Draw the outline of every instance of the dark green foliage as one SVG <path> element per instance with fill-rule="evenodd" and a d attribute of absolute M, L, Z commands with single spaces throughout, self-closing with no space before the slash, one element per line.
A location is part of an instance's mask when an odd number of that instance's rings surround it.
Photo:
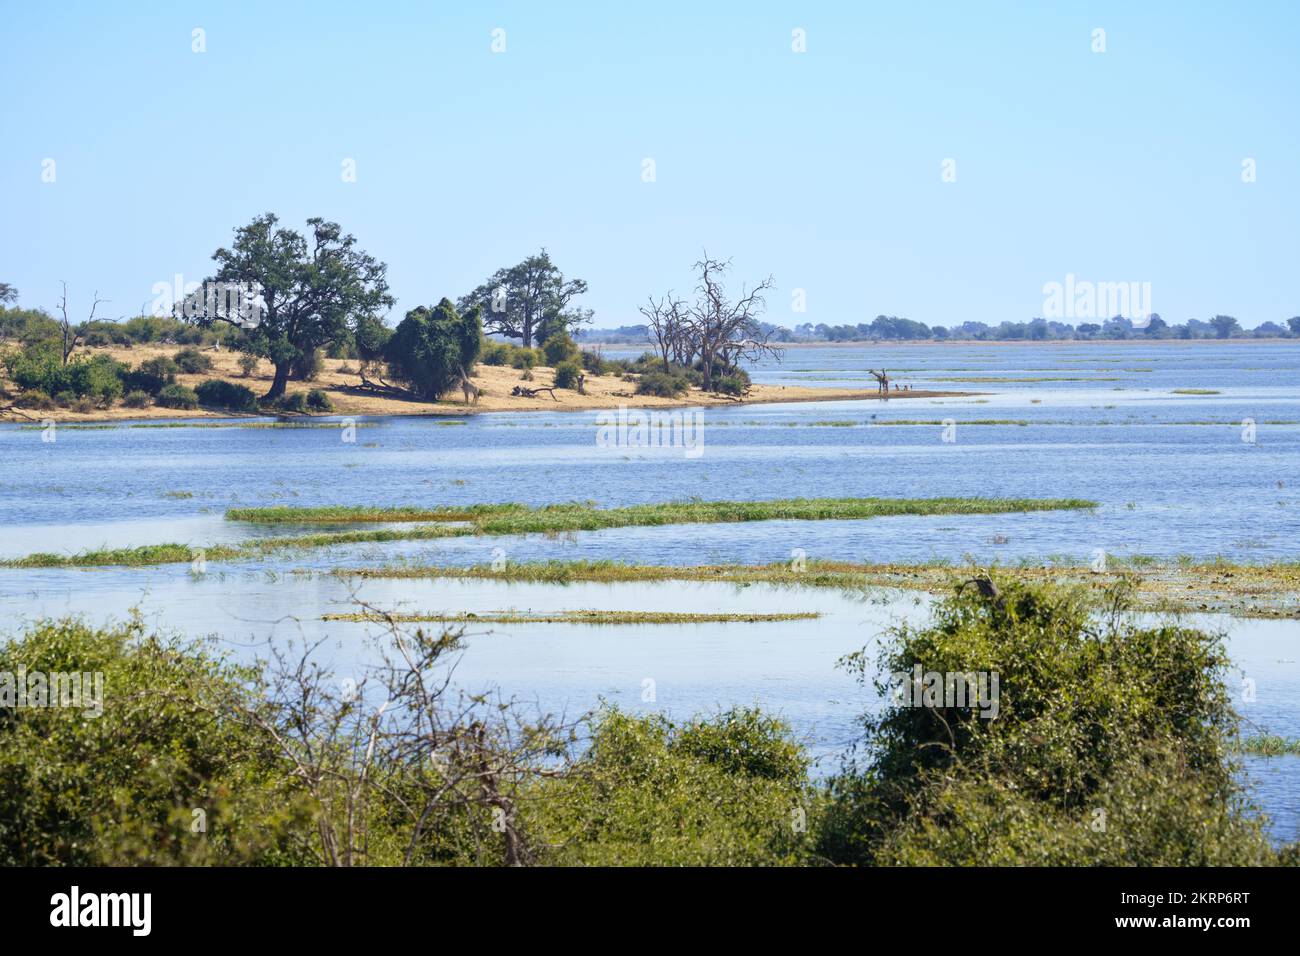
<path fill-rule="evenodd" d="M 185 646 L 145 635 L 138 621 L 97 631 L 75 620 L 39 623 L 24 635 L 0 644 L 0 672 L 102 674 L 102 714 L 92 717 L 91 687 L 79 707 L 0 707 L 0 866 L 179 864 L 280 864 L 306 862 L 289 833 L 309 826 L 290 780 L 262 739 L 246 726 L 213 713 L 225 698 L 247 694 L 253 677 L 219 660 L 200 645 Z M 205 813 L 205 832 L 194 832 L 195 809 Z"/>
<path fill-rule="evenodd" d="M 306 407 L 311 411 L 321 413 L 333 411 L 333 404 L 328 394 L 323 389 L 311 389 L 306 396 Z"/>
<path fill-rule="evenodd" d="M 460 384 L 462 374 L 470 375 L 482 347 L 482 329 L 478 309 L 472 309 L 462 316 L 448 299 L 444 298 L 435 308 L 420 307 L 409 312 L 394 332 L 385 349 L 385 357 L 394 377 L 408 385 L 415 394 L 426 399 L 433 400 Z"/>
<path fill-rule="evenodd" d="M 566 778 L 541 783 L 520 802 L 527 830 L 548 849 L 540 862 L 569 865 L 781 865 L 810 862 L 811 836 L 819 809 L 819 797 L 805 779 L 806 757 L 783 723 L 751 710 L 732 710 L 716 718 L 696 720 L 680 727 L 657 715 L 637 717 L 612 708 L 596 716 L 590 748 Z"/>
<path fill-rule="evenodd" d="M 291 378 L 303 381 L 312 381 L 316 379 L 324 367 L 324 358 L 322 350 L 316 349 L 302 352 L 291 362 Z"/>
<path fill-rule="evenodd" d="M 543 248 L 537 255 L 530 256 L 516 265 L 501 269 L 476 289 L 456 302 L 461 313 L 477 306 L 489 331 L 520 340 L 523 347 L 531 347 L 536 342 L 543 342 L 556 333 L 564 333 L 580 324 L 591 322 L 591 310 L 571 306 L 571 300 L 587 291 L 587 283 L 581 279 L 567 280 Z"/>
<path fill-rule="evenodd" d="M 237 230 L 231 249 L 221 248 L 212 255 L 219 268 L 206 285 L 228 288 L 248 287 L 261 295 L 256 327 L 249 331 L 240 347 L 275 363 L 275 375 L 266 397 L 275 400 L 284 394 L 293 363 L 302 356 L 346 338 L 351 326 L 395 303 L 388 291 L 385 265 L 355 247 L 355 237 L 343 234 L 340 225 L 317 218 L 307 219 L 310 237 L 280 226 L 277 216 L 267 212 Z M 186 314 L 202 328 L 220 322 L 235 325 L 246 320 L 200 298 L 186 301 Z"/>
<path fill-rule="evenodd" d="M 576 362 L 570 361 L 564 361 L 554 367 L 554 386 L 558 388 L 571 389 L 577 389 L 582 370 Z"/>
<path fill-rule="evenodd" d="M 555 369 L 561 364 L 567 362 L 579 363 L 582 359 L 578 348 L 568 334 L 563 332 L 557 332 L 545 341 L 542 346 L 545 364 Z"/>
<path fill-rule="evenodd" d="M 187 347 L 178 351 L 174 357 L 175 364 L 180 371 L 187 374 L 200 374 L 211 370 L 213 364 L 211 358 L 194 348 Z"/>
<path fill-rule="evenodd" d="M 256 395 L 245 386 L 218 379 L 211 379 L 198 384 L 194 390 L 199 403 L 204 406 L 242 412 L 256 412 L 258 407 Z"/>
<path fill-rule="evenodd" d="M 967 707 L 895 706 L 865 717 L 865 762 L 851 762 L 831 786 L 834 799 L 821 840 L 823 853 L 840 862 L 982 864 L 1034 863 L 1055 864 L 1201 865 L 1255 863 L 1268 859 L 1268 847 L 1257 823 L 1249 819 L 1228 758 L 1236 725 L 1224 684 L 1227 662 L 1220 638 L 1172 624 L 1140 625 L 1125 615 L 1123 590 L 1111 594 L 1114 610 L 1098 621 L 1081 592 L 999 581 L 1000 594 L 985 596 L 970 585 L 939 605 L 927 627 L 898 626 L 879 654 L 877 691 L 891 693 L 890 673 L 910 673 L 918 662 L 926 672 L 999 674 L 999 708 L 992 720 Z M 863 651 L 846 659 L 847 667 L 865 681 L 871 669 Z"/>
<path fill-rule="evenodd" d="M 167 385 L 174 383 L 180 368 L 173 359 L 166 357 L 156 357 L 144 361 L 134 370 L 124 376 L 124 385 L 129 390 L 137 390 L 145 392 L 152 396 L 157 394 Z"/>
<path fill-rule="evenodd" d="M 140 408 L 147 407 L 153 403 L 154 397 L 149 392 L 137 389 L 127 392 L 123 400 L 124 405 L 131 408 Z"/>
<path fill-rule="evenodd" d="M 642 374 L 637 384 L 637 394 L 674 398 L 686 393 L 690 387 L 690 382 L 683 374 L 658 371 L 650 371 Z"/>
<path fill-rule="evenodd" d="M 19 408 L 35 410 L 49 410 L 55 407 L 55 403 L 47 393 L 40 389 L 29 389 L 24 391 L 14 401 L 14 405 Z"/>
<path fill-rule="evenodd" d="M 243 377 L 250 377 L 257 367 L 258 361 L 256 356 L 249 354 L 244 354 L 239 357 L 238 363 Z"/>
<path fill-rule="evenodd" d="M 75 398 L 87 398 L 97 403 L 109 404 L 122 395 L 125 370 L 122 365 L 102 354 L 89 358 L 77 356 L 65 366 L 57 353 L 45 347 L 36 347 L 6 354 L 4 361 L 10 378 L 23 390 L 34 390 L 54 395 L 65 394 Z"/>
<path fill-rule="evenodd" d="M 287 394 L 272 404 L 276 410 L 288 413 L 306 414 L 308 410 L 307 394 L 302 392 Z"/>
<path fill-rule="evenodd" d="M 177 383 L 173 383 L 164 387 L 156 397 L 156 404 L 162 407 L 177 409 L 194 409 L 198 407 L 199 403 L 198 397 L 193 390 Z"/>
<path fill-rule="evenodd" d="M 748 376 L 741 373 L 724 376 L 714 380 L 714 392 L 735 397 L 743 396 L 749 389 Z"/>

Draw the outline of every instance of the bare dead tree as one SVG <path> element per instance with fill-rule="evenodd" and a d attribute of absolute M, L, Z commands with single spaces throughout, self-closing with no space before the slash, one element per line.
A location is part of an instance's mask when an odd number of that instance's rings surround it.
<path fill-rule="evenodd" d="M 67 282 L 62 282 L 62 296 L 59 304 L 59 308 L 62 316 L 59 322 L 61 331 L 62 365 L 66 366 L 73 351 L 81 343 L 85 326 L 94 320 L 98 304 L 106 304 L 109 300 L 99 298 L 97 290 L 94 294 L 90 313 L 85 323 L 75 327 L 69 319 L 67 304 Z"/>
<path fill-rule="evenodd" d="M 650 338 L 654 342 L 663 362 L 666 372 L 673 361 L 683 365 L 683 352 L 686 340 L 685 320 L 687 307 L 684 301 L 675 297 L 671 291 L 657 301 L 653 296 L 648 297 L 647 304 L 639 307 L 639 311 L 647 319 Z"/>
<path fill-rule="evenodd" d="M 707 253 L 693 265 L 699 278 L 696 303 L 688 311 L 685 324 L 695 352 L 699 357 L 703 375 L 702 388 L 712 390 L 716 372 L 720 368 L 728 369 L 730 360 L 743 354 L 746 358 L 756 358 L 763 355 L 780 355 L 780 349 L 769 342 L 770 334 L 762 330 L 758 318 L 766 308 L 764 293 L 773 288 L 775 280 L 770 275 L 751 288 L 743 285 L 739 297 L 733 300 L 729 298 L 725 288 L 726 273 L 730 268 L 731 262 L 710 258 Z"/>

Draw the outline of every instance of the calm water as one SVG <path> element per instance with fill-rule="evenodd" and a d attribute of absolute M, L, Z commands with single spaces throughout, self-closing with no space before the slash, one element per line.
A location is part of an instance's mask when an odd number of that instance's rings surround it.
<path fill-rule="evenodd" d="M 1090 558 L 1096 553 L 1295 560 L 1300 522 L 1300 344 L 1114 344 L 1085 346 L 972 346 L 791 349 L 781 364 L 766 363 L 752 372 L 758 382 L 852 388 L 875 387 L 865 369 L 885 367 L 900 384 L 989 393 L 962 398 L 749 406 L 706 410 L 703 452 L 597 447 L 595 414 L 545 412 L 434 418 L 361 419 L 351 444 L 335 429 L 57 429 L 52 443 L 38 430 L 0 425 L 0 556 L 177 541 L 199 546 L 292 530 L 241 527 L 221 517 L 230 505 L 415 504 L 594 501 L 605 507 L 680 499 L 952 495 L 1084 497 L 1100 502 L 1095 512 L 627 529 L 577 535 L 367 545 L 209 567 L 201 578 L 184 568 L 0 571 L 0 611 L 10 623 L 63 612 L 120 618 L 137 605 L 152 619 L 188 634 L 218 634 L 241 654 L 253 654 L 269 636 L 326 635 L 341 670 L 363 668 L 365 625 L 320 623 L 319 615 L 347 607 L 350 584 L 323 571 L 405 558 L 454 564 L 545 558 L 612 558 L 655 563 L 787 561 L 796 548 L 813 557 L 871 560 Z M 824 616 L 811 622 L 654 627 L 519 626 L 484 628 L 474 635 L 456 674 L 465 686 L 498 688 L 552 711 L 583 712 L 602 697 L 634 710 L 661 709 L 680 715 L 754 702 L 784 714 L 828 769 L 855 734 L 854 716 L 875 703 L 834 665 L 839 656 L 867 644 L 895 621 L 923 618 L 928 601 L 915 595 L 881 594 L 869 600 L 836 594 L 698 584 L 529 586 L 492 582 L 366 581 L 360 596 L 373 603 L 416 610 L 477 611 L 601 607 L 650 610 L 817 610 Z M 1300 649 L 1296 623 L 1214 619 L 1202 623 L 1226 631 L 1235 664 L 1257 684 L 1257 699 L 1237 706 L 1257 730 L 1300 737 Z M 1300 826 L 1300 757 L 1250 761 L 1248 774 L 1280 837 L 1294 839 Z M 1048 379 L 1052 381 L 954 382 L 954 378 Z M 942 425 L 888 423 L 955 421 L 950 443 Z M 646 679 L 654 681 L 654 701 L 642 700 Z M 1210 395 L 1175 394 L 1175 389 L 1213 389 Z"/>

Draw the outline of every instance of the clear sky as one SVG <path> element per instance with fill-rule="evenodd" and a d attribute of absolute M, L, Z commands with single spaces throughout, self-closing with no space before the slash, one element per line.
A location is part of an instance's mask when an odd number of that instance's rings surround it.
<path fill-rule="evenodd" d="M 66 278 L 77 318 L 98 288 L 110 317 L 135 314 L 153 299 L 154 283 L 202 279 L 234 227 L 269 209 L 296 227 L 313 214 L 336 220 L 388 266 L 399 316 L 417 305 L 463 294 L 495 270 L 545 245 L 566 274 L 587 279 L 597 327 L 633 323 L 646 293 L 690 289 L 690 265 L 702 251 L 734 259 L 737 279 L 776 275 L 767 318 L 780 323 L 859 323 L 885 312 L 939 325 L 1026 320 L 1043 312 L 1045 282 L 1151 282 L 1152 307 L 1170 322 L 1232 313 L 1247 327 L 1300 314 L 1300 4 L 1290 2 L 786 3 L 224 3 L 2 3 L 0 7 L 0 209 L 0 278 L 19 287 L 22 305 L 52 307 Z M 806 53 L 791 50 L 794 29 L 806 30 Z M 807 312 L 792 310 L 793 289 L 805 289 Z M 192 52 L 194 28 L 203 29 L 207 52 Z M 493 29 L 504 30 L 505 52 L 493 53 Z M 955 160 L 955 182 L 942 181 L 945 159 Z M 1094 52 L 1094 29 L 1105 29 L 1105 52 Z M 343 162 L 355 160 L 356 182 L 344 182 Z M 1246 159 L 1255 161 L 1255 182 L 1242 182 Z M 653 159 L 655 182 L 643 182 L 644 160 Z"/>

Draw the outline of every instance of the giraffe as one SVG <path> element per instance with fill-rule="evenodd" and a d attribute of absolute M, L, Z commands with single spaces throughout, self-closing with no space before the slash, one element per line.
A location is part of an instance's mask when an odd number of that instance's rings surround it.
<path fill-rule="evenodd" d="M 467 406 L 472 403 L 476 405 L 481 394 L 481 389 L 472 383 L 462 366 L 460 372 L 461 381 L 460 383 L 464 396 L 464 401 Z"/>

